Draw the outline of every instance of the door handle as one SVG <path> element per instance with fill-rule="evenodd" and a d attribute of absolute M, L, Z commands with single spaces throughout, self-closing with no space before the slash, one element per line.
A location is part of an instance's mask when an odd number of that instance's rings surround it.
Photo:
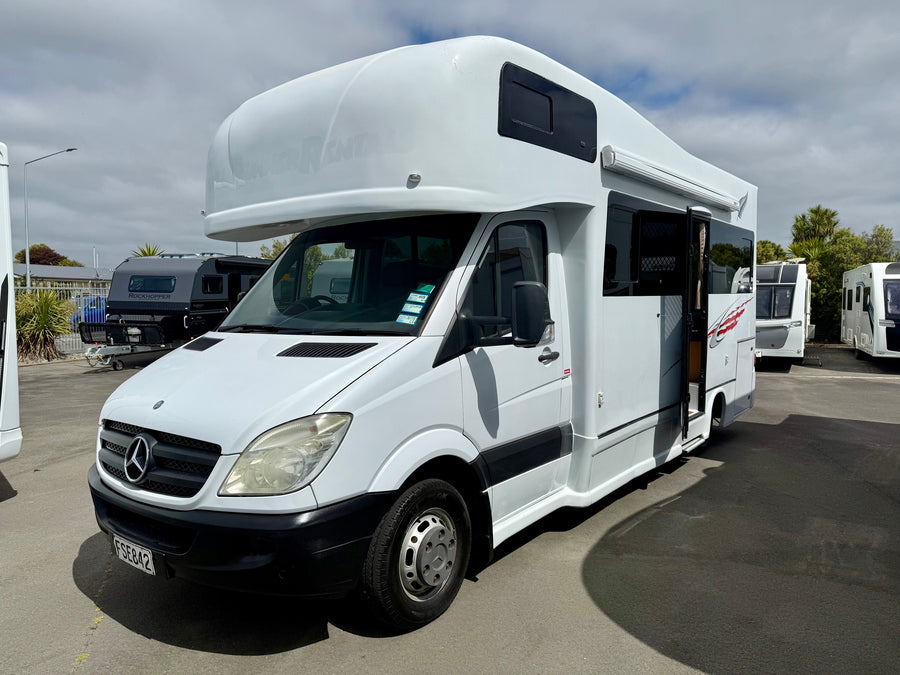
<path fill-rule="evenodd" d="M 545 353 L 541 354 L 538 358 L 539 362 L 544 363 L 548 363 L 553 361 L 560 357 L 560 352 L 553 352 Z"/>

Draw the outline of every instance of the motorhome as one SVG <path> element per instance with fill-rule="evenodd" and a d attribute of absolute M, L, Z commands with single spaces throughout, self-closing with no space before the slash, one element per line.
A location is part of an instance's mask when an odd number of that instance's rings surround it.
<path fill-rule="evenodd" d="M 855 349 L 858 356 L 865 355 L 882 358 L 900 358 L 900 262 L 868 263 L 843 274 L 841 325 L 841 340 Z"/>
<path fill-rule="evenodd" d="M 109 294 L 106 299 L 104 320 L 79 322 L 80 339 L 88 345 L 85 355 L 89 363 L 109 365 L 118 370 L 129 364 L 145 364 L 216 327 L 235 304 L 268 267 L 271 261 L 259 258 L 208 253 L 195 254 L 169 254 L 128 258 L 114 269 Z"/>
<path fill-rule="evenodd" d="M 811 285 L 806 264 L 796 261 L 763 263 L 756 266 L 756 338 L 757 356 L 767 358 L 771 357 L 799 359 L 804 358 L 806 342 L 814 338 L 815 326 L 810 319 L 811 297 Z"/>
<path fill-rule="evenodd" d="M 560 507 L 587 507 L 633 479 L 705 444 L 714 424 L 727 425 L 754 404 L 753 279 L 734 284 L 738 270 L 753 269 L 758 191 L 754 186 L 686 152 L 618 98 L 545 56 L 502 38 L 474 37 L 396 49 L 302 77 L 244 102 L 221 126 L 209 149 L 205 233 L 212 238 L 245 241 L 300 233 L 217 329 L 167 355 L 120 386 L 103 405 L 96 458 L 88 477 L 98 522 L 122 560 L 149 574 L 250 591 L 299 595 L 342 595 L 356 590 L 377 618 L 398 628 L 413 629 L 442 614 L 468 575 L 487 565 L 496 546 Z M 345 301 L 313 291 L 313 274 L 322 253 L 340 248 L 353 255 Z"/>
<path fill-rule="evenodd" d="M 4 143 L 0 143 L 0 461 L 8 460 L 18 455 L 22 441 L 22 435 L 19 418 L 19 409 L 15 299 L 13 272 L 9 188 L 8 178 L 9 160 L 8 149 Z"/>

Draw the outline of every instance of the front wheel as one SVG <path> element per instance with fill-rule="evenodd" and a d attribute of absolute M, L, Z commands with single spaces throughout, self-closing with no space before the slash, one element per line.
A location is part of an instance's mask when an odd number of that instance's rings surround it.
<path fill-rule="evenodd" d="M 384 517 L 374 534 L 363 570 L 363 590 L 370 606 L 377 618 L 390 626 L 403 630 L 412 630 L 437 618 L 449 607 L 461 587 L 471 551 L 471 521 L 464 499 L 453 486 L 443 480 L 429 479 L 413 485 L 403 493 Z"/>

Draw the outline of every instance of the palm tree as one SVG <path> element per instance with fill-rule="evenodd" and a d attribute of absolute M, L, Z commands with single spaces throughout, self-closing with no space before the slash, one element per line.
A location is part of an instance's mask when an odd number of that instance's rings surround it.
<path fill-rule="evenodd" d="M 796 216 L 792 228 L 792 237 L 794 242 L 799 242 L 816 239 L 826 241 L 832 237 L 839 223 L 838 211 L 827 208 L 820 204 L 809 208 L 807 213 Z"/>
<path fill-rule="evenodd" d="M 134 257 L 148 257 L 157 256 L 165 252 L 161 247 L 155 244 L 146 243 L 146 244 L 131 252 Z"/>
<path fill-rule="evenodd" d="M 814 279 L 817 277 L 822 260 L 828 249 L 828 245 L 823 238 L 816 237 L 800 241 L 794 241 L 788 249 L 788 253 L 792 256 L 805 259 L 807 265 L 807 269 L 810 279 Z"/>

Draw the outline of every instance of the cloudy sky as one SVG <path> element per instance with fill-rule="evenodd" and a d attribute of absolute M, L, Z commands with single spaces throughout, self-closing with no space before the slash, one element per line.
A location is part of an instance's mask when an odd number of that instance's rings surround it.
<path fill-rule="evenodd" d="M 533 47 L 583 74 L 628 102 L 687 150 L 759 186 L 759 237 L 788 244 L 793 216 L 818 203 L 839 211 L 841 223 L 861 233 L 880 223 L 900 231 L 900 2 L 760 0 L 743 4 L 726 0 L 535 1 L 493 0 L 415 3 L 401 0 L 245 1 L 4 0 L 0 13 L 0 137 L 9 146 L 14 250 L 24 247 L 23 163 L 70 146 L 79 149 L 28 165 L 29 238 L 90 266 L 95 248 L 102 267 L 114 267 L 134 249 L 149 241 L 170 251 L 233 250 L 235 245 L 204 239 L 200 214 L 204 204 L 204 172 L 208 145 L 219 123 L 246 99 L 276 85 L 324 67 L 399 46 L 473 34 L 499 35 Z M 240 253 L 255 255 L 259 244 L 242 243 Z"/>

